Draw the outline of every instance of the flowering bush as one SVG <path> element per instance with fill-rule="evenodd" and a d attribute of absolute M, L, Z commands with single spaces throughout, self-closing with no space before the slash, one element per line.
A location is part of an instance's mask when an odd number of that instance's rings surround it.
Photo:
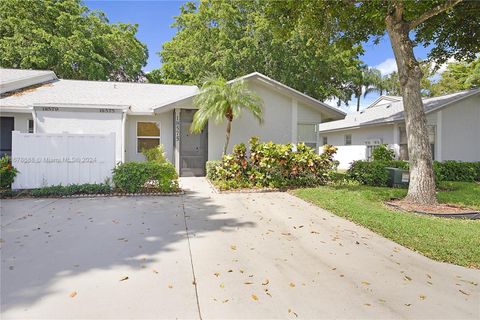
<path fill-rule="evenodd" d="M 18 172 L 18 170 L 12 166 L 10 159 L 7 155 L 4 155 L 4 156 L 0 158 L 0 187 L 3 188 L 9 188 L 13 182 Z"/>
<path fill-rule="evenodd" d="M 249 142 L 248 150 L 244 143 L 234 146 L 232 154 L 225 155 L 220 162 L 210 162 L 207 166 L 207 176 L 218 186 L 222 189 L 261 187 L 282 188 L 289 187 L 312 186 L 324 184 L 329 181 L 335 167 L 333 159 L 336 149 L 332 146 L 325 146 L 324 151 L 320 156 L 311 148 L 306 146 L 302 143 L 295 146 L 291 144 L 276 144 L 272 142 L 261 143 L 257 137 L 252 137 Z"/>

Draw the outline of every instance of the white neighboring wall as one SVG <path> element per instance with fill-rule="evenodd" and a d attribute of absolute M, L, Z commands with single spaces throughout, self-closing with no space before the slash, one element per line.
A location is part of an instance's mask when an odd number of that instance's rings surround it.
<path fill-rule="evenodd" d="M 475 95 L 444 108 L 436 112 L 440 119 L 437 125 L 437 136 L 441 145 L 437 150 L 441 153 L 441 160 L 480 161 L 480 95 Z"/>
<path fill-rule="evenodd" d="M 367 148 L 365 144 L 366 140 L 371 140 L 380 139 L 383 144 L 387 144 L 390 148 L 394 149 L 398 148 L 397 140 L 394 136 L 396 126 L 392 125 L 382 125 L 378 126 L 374 126 L 333 132 L 320 133 L 320 143 L 323 137 L 327 137 L 327 143 L 338 148 L 337 153 L 334 158 L 335 160 L 339 161 L 339 169 L 349 169 L 351 162 L 358 160 L 367 160 Z M 351 134 L 352 145 L 345 145 L 345 135 Z"/>

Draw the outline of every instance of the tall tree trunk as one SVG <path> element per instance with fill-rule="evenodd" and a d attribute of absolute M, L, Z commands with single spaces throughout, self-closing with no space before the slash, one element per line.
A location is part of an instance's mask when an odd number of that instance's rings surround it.
<path fill-rule="evenodd" d="M 227 124 L 226 131 L 225 142 L 223 151 L 223 155 L 226 155 L 229 143 L 231 131 L 231 126 L 233 119 L 233 112 L 230 107 L 228 109 L 225 115 L 227 119 Z"/>
<path fill-rule="evenodd" d="M 410 181 L 406 200 L 409 201 L 422 204 L 436 204 L 435 182 L 432 164 L 432 158 L 429 140 L 426 117 L 424 112 L 420 89 L 420 84 L 422 77 L 422 72 L 413 52 L 413 44 L 409 37 L 409 32 L 407 23 L 403 20 L 403 8 L 399 7 L 386 17 L 386 26 L 392 46 L 397 64 L 403 101 L 407 136 L 408 140 L 408 150 L 410 166 Z"/>
<path fill-rule="evenodd" d="M 229 143 L 231 130 L 231 125 L 232 121 L 231 120 L 227 120 L 226 134 L 225 138 L 225 142 L 223 151 L 223 155 L 226 155 Z"/>
<path fill-rule="evenodd" d="M 357 96 L 357 111 L 359 111 L 360 107 L 360 100 L 361 94 Z"/>

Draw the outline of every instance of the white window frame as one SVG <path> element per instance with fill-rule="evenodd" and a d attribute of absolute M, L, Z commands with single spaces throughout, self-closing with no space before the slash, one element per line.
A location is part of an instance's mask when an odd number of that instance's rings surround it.
<path fill-rule="evenodd" d="M 345 146 L 350 145 L 352 145 L 352 134 L 345 134 L 344 137 L 344 144 Z M 347 144 L 347 137 L 349 137 L 350 143 Z"/>
<path fill-rule="evenodd" d="M 147 121 L 137 120 L 136 122 L 135 133 L 136 137 L 135 142 L 136 140 L 135 148 L 136 154 L 142 154 L 141 150 L 139 153 L 138 148 L 138 140 L 139 138 L 146 139 L 158 139 L 159 145 L 161 144 L 161 126 L 159 121 Z M 158 136 L 139 136 L 138 133 L 138 127 L 139 123 L 152 123 L 156 125 L 158 127 L 160 135 Z"/>
<path fill-rule="evenodd" d="M 297 122 L 297 141 L 298 143 L 302 143 L 302 142 L 306 145 L 315 143 L 315 148 L 313 149 L 317 150 L 319 146 L 318 147 L 318 143 L 317 139 L 318 139 L 317 123 L 313 122 Z M 312 125 L 314 126 L 315 140 L 316 141 L 300 141 L 298 135 L 298 126 L 300 126 L 301 125 Z"/>

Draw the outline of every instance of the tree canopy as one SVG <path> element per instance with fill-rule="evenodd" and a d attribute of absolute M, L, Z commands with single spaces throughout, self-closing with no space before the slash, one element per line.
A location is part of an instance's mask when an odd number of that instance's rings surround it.
<path fill-rule="evenodd" d="M 272 30 L 279 28 L 282 22 L 271 18 L 267 1 L 255 1 L 245 0 L 223 1 L 206 0 L 199 3 L 188 3 L 183 6 L 173 25 L 178 31 L 171 41 L 165 43 L 162 50 L 159 54 L 162 61 L 161 69 L 153 72 L 148 76 L 150 81 L 168 83 L 190 83 L 201 84 L 205 78 L 213 75 L 227 79 L 232 79 L 255 71 L 260 72 L 305 93 L 322 100 L 334 96 L 348 102 L 353 91 L 345 84 L 362 64 L 358 57 L 363 51 L 360 45 L 345 47 L 331 41 L 329 29 L 315 30 L 304 28 L 301 24 L 293 26 L 285 35 L 280 36 Z"/>
<path fill-rule="evenodd" d="M 0 0 L 0 66 L 11 68 L 40 69 L 48 69 L 53 71 L 60 77 L 72 79 L 134 81 L 143 75 L 141 69 L 145 65 L 148 55 L 146 46 L 136 39 L 137 25 L 126 24 L 122 23 L 110 24 L 104 13 L 97 11 L 91 11 L 78 0 Z"/>

